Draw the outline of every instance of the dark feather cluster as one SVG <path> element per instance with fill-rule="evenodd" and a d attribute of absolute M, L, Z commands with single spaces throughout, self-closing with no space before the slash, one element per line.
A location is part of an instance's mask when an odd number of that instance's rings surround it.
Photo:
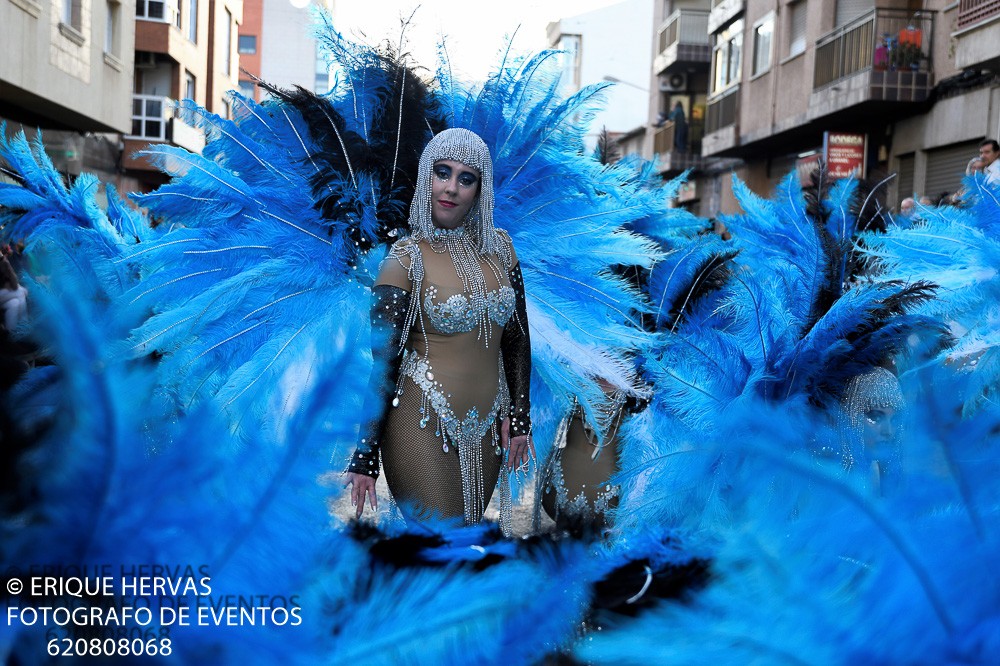
<path fill-rule="evenodd" d="M 362 253 L 377 245 L 392 242 L 400 231 L 407 229 L 408 207 L 415 190 L 419 159 L 425 145 L 434 134 L 447 127 L 438 102 L 418 73 L 404 63 L 405 57 L 385 48 L 379 53 L 371 52 L 365 62 L 349 73 L 353 84 L 352 92 L 365 107 L 368 117 L 346 118 L 337 109 L 332 99 L 297 86 L 292 90 L 284 90 L 256 78 L 256 83 L 276 98 L 297 110 L 306 124 L 311 140 L 319 149 L 310 157 L 318 170 L 310 180 L 316 208 L 327 222 L 329 236 L 343 234 Z M 375 210 L 374 225 L 365 218 L 365 210 Z"/>

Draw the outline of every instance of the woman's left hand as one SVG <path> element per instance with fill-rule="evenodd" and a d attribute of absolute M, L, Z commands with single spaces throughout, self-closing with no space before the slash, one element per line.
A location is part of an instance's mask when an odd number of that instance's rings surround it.
<path fill-rule="evenodd" d="M 510 423 L 509 418 L 505 418 L 502 422 L 501 427 L 501 447 L 508 452 L 507 459 L 507 467 L 509 471 L 516 467 L 520 469 L 526 468 L 535 454 L 534 448 L 529 435 L 522 435 L 510 438 Z"/>

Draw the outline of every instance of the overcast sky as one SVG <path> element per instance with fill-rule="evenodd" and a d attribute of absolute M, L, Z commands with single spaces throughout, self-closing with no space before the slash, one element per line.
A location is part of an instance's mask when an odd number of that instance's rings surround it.
<path fill-rule="evenodd" d="M 400 29 L 400 17 L 414 16 L 407 31 L 408 49 L 420 65 L 433 69 L 436 63 L 436 46 L 444 34 L 453 69 L 458 73 L 477 80 L 484 79 L 499 59 L 499 53 L 506 43 L 505 37 L 517 31 L 514 41 L 514 50 L 520 53 L 533 52 L 546 47 L 546 26 L 550 22 L 616 4 L 622 0 L 502 0 L 495 2 L 444 0 L 334 0 L 334 21 L 338 30 L 347 35 L 364 34 L 370 44 L 389 38 L 398 40 Z"/>

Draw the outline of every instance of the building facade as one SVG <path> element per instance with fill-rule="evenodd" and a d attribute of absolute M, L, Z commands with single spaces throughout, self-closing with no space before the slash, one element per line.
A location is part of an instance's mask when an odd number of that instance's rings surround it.
<path fill-rule="evenodd" d="M 562 93 L 569 95 L 588 85 L 608 81 L 617 83 L 605 93 L 606 101 L 591 123 L 585 142 L 589 151 L 595 147 L 603 129 L 614 139 L 625 138 L 639 145 L 645 145 L 650 90 L 652 58 L 648 42 L 653 20 L 653 0 L 629 0 L 612 6 L 559 20 L 548 25 L 549 46 L 560 50 L 564 72 Z"/>
<path fill-rule="evenodd" d="M 120 169 L 120 136 L 130 128 L 129 104 L 132 82 L 135 5 L 109 0 L 0 0 L 0 23 L 3 34 L 3 56 L 0 60 L 0 121 L 5 121 L 7 136 L 23 129 L 32 138 L 40 128 L 48 152 L 58 170 L 70 178 L 86 170 L 96 172 L 120 186 L 129 186 Z"/>
<path fill-rule="evenodd" d="M 48 152 L 56 167 L 69 180 L 86 170 L 124 191 L 149 191 L 166 179 L 139 151 L 151 143 L 168 143 L 196 151 L 204 146 L 204 136 L 175 110 L 175 100 L 192 99 L 210 111 L 228 117 L 231 113 L 226 92 L 238 86 L 237 28 L 242 18 L 242 0 L 137 0 L 133 3 L 111 0 L 0 0 L 0 22 L 4 27 L 4 56 L 0 61 L 0 120 L 6 120 L 8 135 L 23 129 L 31 137 L 40 129 Z"/>
<path fill-rule="evenodd" d="M 244 21 L 239 30 L 239 52 L 241 60 L 240 89 L 242 94 L 260 101 L 263 92 L 254 86 L 253 76 L 277 87 L 287 89 L 297 86 L 322 94 L 330 90 L 330 66 L 320 51 L 318 40 L 313 36 L 314 24 L 312 14 L 314 7 L 333 12 L 333 0 L 244 0 Z"/>
<path fill-rule="evenodd" d="M 658 155 L 664 177 L 675 175 L 682 167 L 694 170 L 683 196 L 694 211 L 708 218 L 739 211 L 730 184 L 734 172 L 755 191 L 766 194 L 787 174 L 795 170 L 805 179 L 820 158 L 876 181 L 895 173 L 879 191 L 885 206 L 892 207 L 905 196 L 928 195 L 933 199 L 958 188 L 966 166 L 983 137 L 995 138 L 1000 130 L 1000 92 L 995 74 L 1000 63 L 1000 3 L 995 0 L 926 0 L 827 0 L 658 0 L 655 10 L 654 68 L 659 95 L 651 95 L 649 116 L 654 145 L 643 150 L 644 156 Z M 662 115 L 678 101 L 688 109 L 684 152 L 676 144 L 676 127 Z"/>
<path fill-rule="evenodd" d="M 176 100 L 191 99 L 212 113 L 231 118 L 232 112 L 227 92 L 238 87 L 239 58 L 237 37 L 243 9 L 242 0 L 136 0 L 134 81 L 131 99 L 131 123 L 124 139 L 123 167 L 140 182 L 139 190 L 148 191 L 162 184 L 166 178 L 140 151 L 150 143 L 167 143 L 199 152 L 204 145 L 204 137 L 194 126 L 193 120 L 176 111 Z"/>

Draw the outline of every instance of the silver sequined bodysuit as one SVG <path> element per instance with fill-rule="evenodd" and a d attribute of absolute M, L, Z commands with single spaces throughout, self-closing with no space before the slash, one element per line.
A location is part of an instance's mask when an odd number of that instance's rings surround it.
<path fill-rule="evenodd" d="M 397 503 L 414 506 L 420 516 L 463 517 L 468 524 L 479 521 L 497 483 L 502 461 L 499 443 L 500 420 L 505 417 L 510 403 L 500 352 L 501 334 L 515 310 L 515 293 L 502 266 L 493 258 L 479 259 L 485 279 L 485 295 L 469 294 L 446 248 L 423 241 L 399 240 L 383 265 L 376 283 L 396 286 L 411 292 L 412 326 L 405 339 L 397 385 L 381 439 L 382 460 L 388 485 Z M 506 474 L 501 485 L 501 504 L 510 506 Z"/>

